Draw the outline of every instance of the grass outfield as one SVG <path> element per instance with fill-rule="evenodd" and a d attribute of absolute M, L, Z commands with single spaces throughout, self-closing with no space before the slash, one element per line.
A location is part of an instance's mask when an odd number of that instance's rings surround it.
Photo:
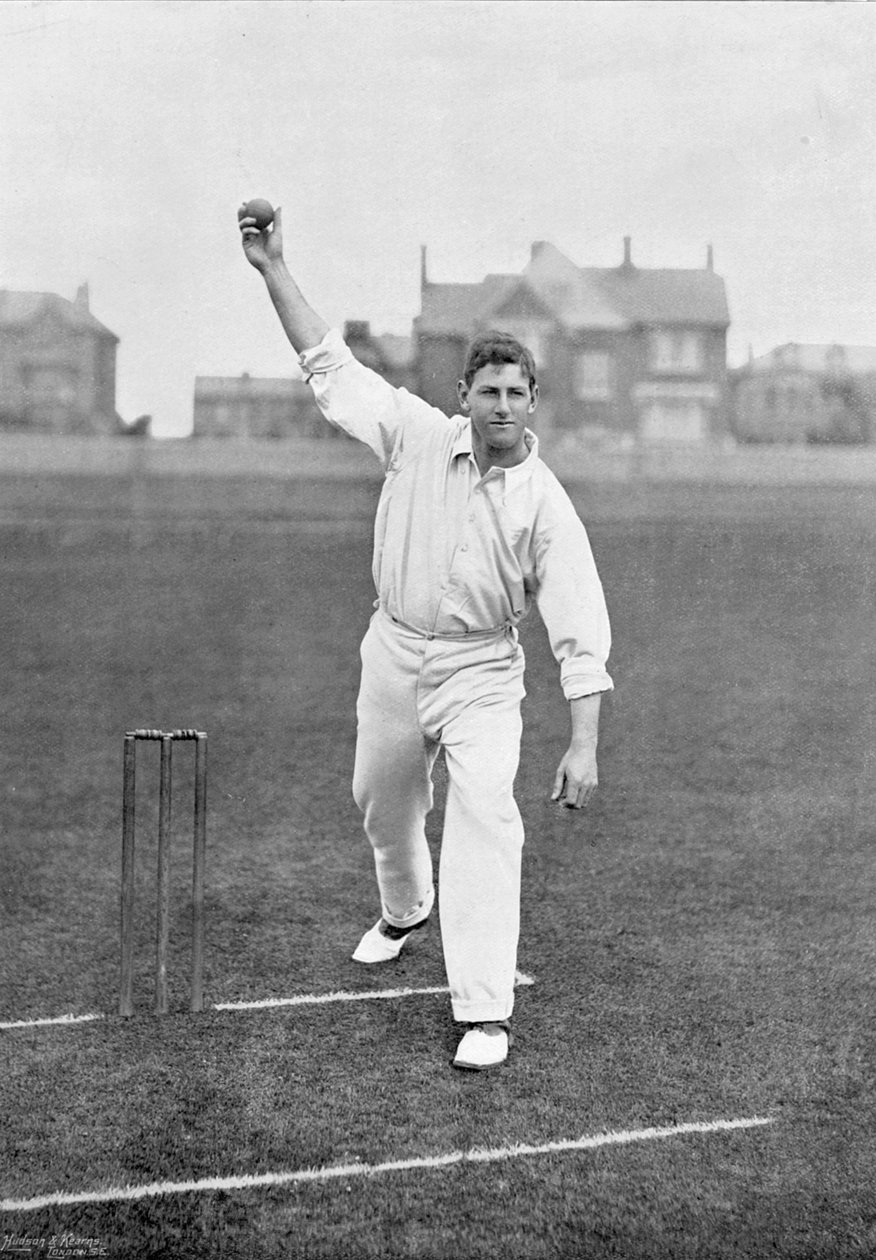
<path fill-rule="evenodd" d="M 46 1239 L 19 1252 L 48 1256 L 52 1234 L 112 1257 L 484 1260 L 538 1258 L 872 1257 L 876 1252 L 874 823 L 876 491 L 603 487 L 576 492 L 600 564 L 614 624 L 616 693 L 604 704 L 600 795 L 585 816 L 556 810 L 547 797 L 569 722 L 538 616 L 525 625 L 528 697 L 518 796 L 527 830 L 520 969 L 536 982 L 519 990 L 511 1062 L 494 1075 L 458 1074 L 448 1067 L 458 1036 L 445 994 L 187 1015 L 191 748 L 176 746 L 171 1016 L 151 1016 L 157 748 L 140 745 L 137 1017 L 116 1017 L 122 732 L 131 726 L 202 727 L 210 736 L 206 991 L 209 1004 L 371 989 L 431 989 L 445 984 L 437 926 L 416 937 L 396 965 L 365 971 L 348 959 L 360 931 L 377 917 L 370 858 L 350 792 L 359 641 L 371 609 L 369 485 L 320 487 L 52 478 L 0 483 L 0 661 L 3 665 L 1 1022 L 100 1013 L 94 1022 L 3 1029 L 2 1201 L 159 1183 L 347 1168 L 341 1176 L 0 1211 L 0 1238 Z M 769 1119 L 759 1128 L 642 1137 L 642 1132 L 743 1118 Z M 622 1131 L 630 1143 L 522 1154 L 518 1149 Z M 431 837 L 437 846 L 442 795 L 440 766 Z M 498 1153 L 489 1163 L 456 1158 L 480 1149 Z"/>

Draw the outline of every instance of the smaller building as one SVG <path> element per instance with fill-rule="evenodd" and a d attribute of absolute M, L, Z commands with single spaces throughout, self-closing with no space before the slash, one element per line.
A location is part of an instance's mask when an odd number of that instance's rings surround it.
<path fill-rule="evenodd" d="M 195 377 L 193 436 L 252 440 L 281 439 L 293 436 L 316 436 L 320 427 L 326 427 L 314 402 L 311 390 L 302 381 L 289 378 L 264 378 L 244 373 L 238 377 Z"/>
<path fill-rule="evenodd" d="M 114 434 L 125 431 L 116 410 L 116 355 L 119 338 L 95 318 L 90 310 L 88 285 L 81 285 L 73 302 L 53 293 L 0 290 L 0 430 L 9 430 L 64 434 Z"/>
<path fill-rule="evenodd" d="M 248 440 L 345 437 L 342 431 L 327 423 L 316 405 L 310 387 L 299 379 L 254 377 L 245 373 L 238 377 L 197 377 L 195 381 L 193 436 L 228 438 Z M 367 321 L 348 321 L 344 327 L 345 339 L 358 360 L 379 373 L 395 386 L 411 386 L 411 343 L 409 338 L 390 335 L 374 336 Z"/>
<path fill-rule="evenodd" d="M 741 442 L 797 443 L 866 443 L 876 439 L 876 347 L 786 343 L 757 358 L 752 357 L 746 365 L 731 372 L 732 424 L 734 436 Z"/>

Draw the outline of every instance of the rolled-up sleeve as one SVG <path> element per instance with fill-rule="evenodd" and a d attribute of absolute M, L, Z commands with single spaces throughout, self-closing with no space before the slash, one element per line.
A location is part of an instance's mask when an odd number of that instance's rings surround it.
<path fill-rule="evenodd" d="M 447 425 L 447 416 L 404 389 L 392 386 L 381 376 L 358 361 L 344 341 L 339 329 L 331 329 L 320 344 L 305 351 L 299 358 L 305 381 L 310 385 L 316 402 L 325 418 L 331 423 L 369 447 L 386 467 L 403 426 Z"/>
<path fill-rule="evenodd" d="M 613 682 L 606 668 L 611 645 L 610 623 L 602 586 L 585 528 L 570 505 L 540 538 L 537 556 L 537 605 L 546 628 L 552 651 L 560 666 L 561 684 L 565 697 L 570 700 L 613 689 Z"/>

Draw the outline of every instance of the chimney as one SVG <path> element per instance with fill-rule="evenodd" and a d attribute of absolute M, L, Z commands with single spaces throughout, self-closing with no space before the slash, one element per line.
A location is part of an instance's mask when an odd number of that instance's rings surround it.
<path fill-rule="evenodd" d="M 546 246 L 548 244 L 543 239 L 532 242 L 531 249 L 530 261 L 533 262 Z"/>
<path fill-rule="evenodd" d="M 89 286 L 87 282 L 83 282 L 77 289 L 75 300 L 75 305 L 87 311 L 90 309 Z"/>
<path fill-rule="evenodd" d="M 624 236 L 623 240 L 624 244 L 624 255 L 623 266 L 628 268 L 632 267 L 631 250 L 631 236 Z"/>
<path fill-rule="evenodd" d="M 427 248 L 425 244 L 421 244 L 420 249 L 420 276 L 421 292 L 428 286 L 427 262 Z"/>
<path fill-rule="evenodd" d="M 706 269 L 710 272 L 714 270 L 714 253 L 712 244 L 710 242 L 707 246 L 707 254 Z"/>

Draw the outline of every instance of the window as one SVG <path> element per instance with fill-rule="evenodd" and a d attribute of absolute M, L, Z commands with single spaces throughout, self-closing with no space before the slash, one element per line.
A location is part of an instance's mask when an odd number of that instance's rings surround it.
<path fill-rule="evenodd" d="M 72 365 L 56 364 L 36 364 L 24 364 L 22 371 L 22 378 L 25 389 L 33 403 L 40 405 L 47 404 L 69 405 L 74 401 L 77 393 L 78 374 Z"/>
<path fill-rule="evenodd" d="M 644 440 L 658 442 L 702 442 L 708 433 L 707 416 L 702 403 L 693 399 L 663 399 L 652 403 L 645 408 L 642 415 L 641 435 Z"/>
<path fill-rule="evenodd" d="M 607 353 L 586 351 L 580 354 L 575 362 L 575 378 L 574 385 L 576 398 L 583 400 L 608 400 L 611 396 L 611 358 Z"/>
<path fill-rule="evenodd" d="M 651 333 L 650 346 L 650 368 L 655 371 L 688 373 L 701 371 L 703 367 L 703 346 L 701 334 L 693 331 L 675 330 L 659 330 Z"/>

